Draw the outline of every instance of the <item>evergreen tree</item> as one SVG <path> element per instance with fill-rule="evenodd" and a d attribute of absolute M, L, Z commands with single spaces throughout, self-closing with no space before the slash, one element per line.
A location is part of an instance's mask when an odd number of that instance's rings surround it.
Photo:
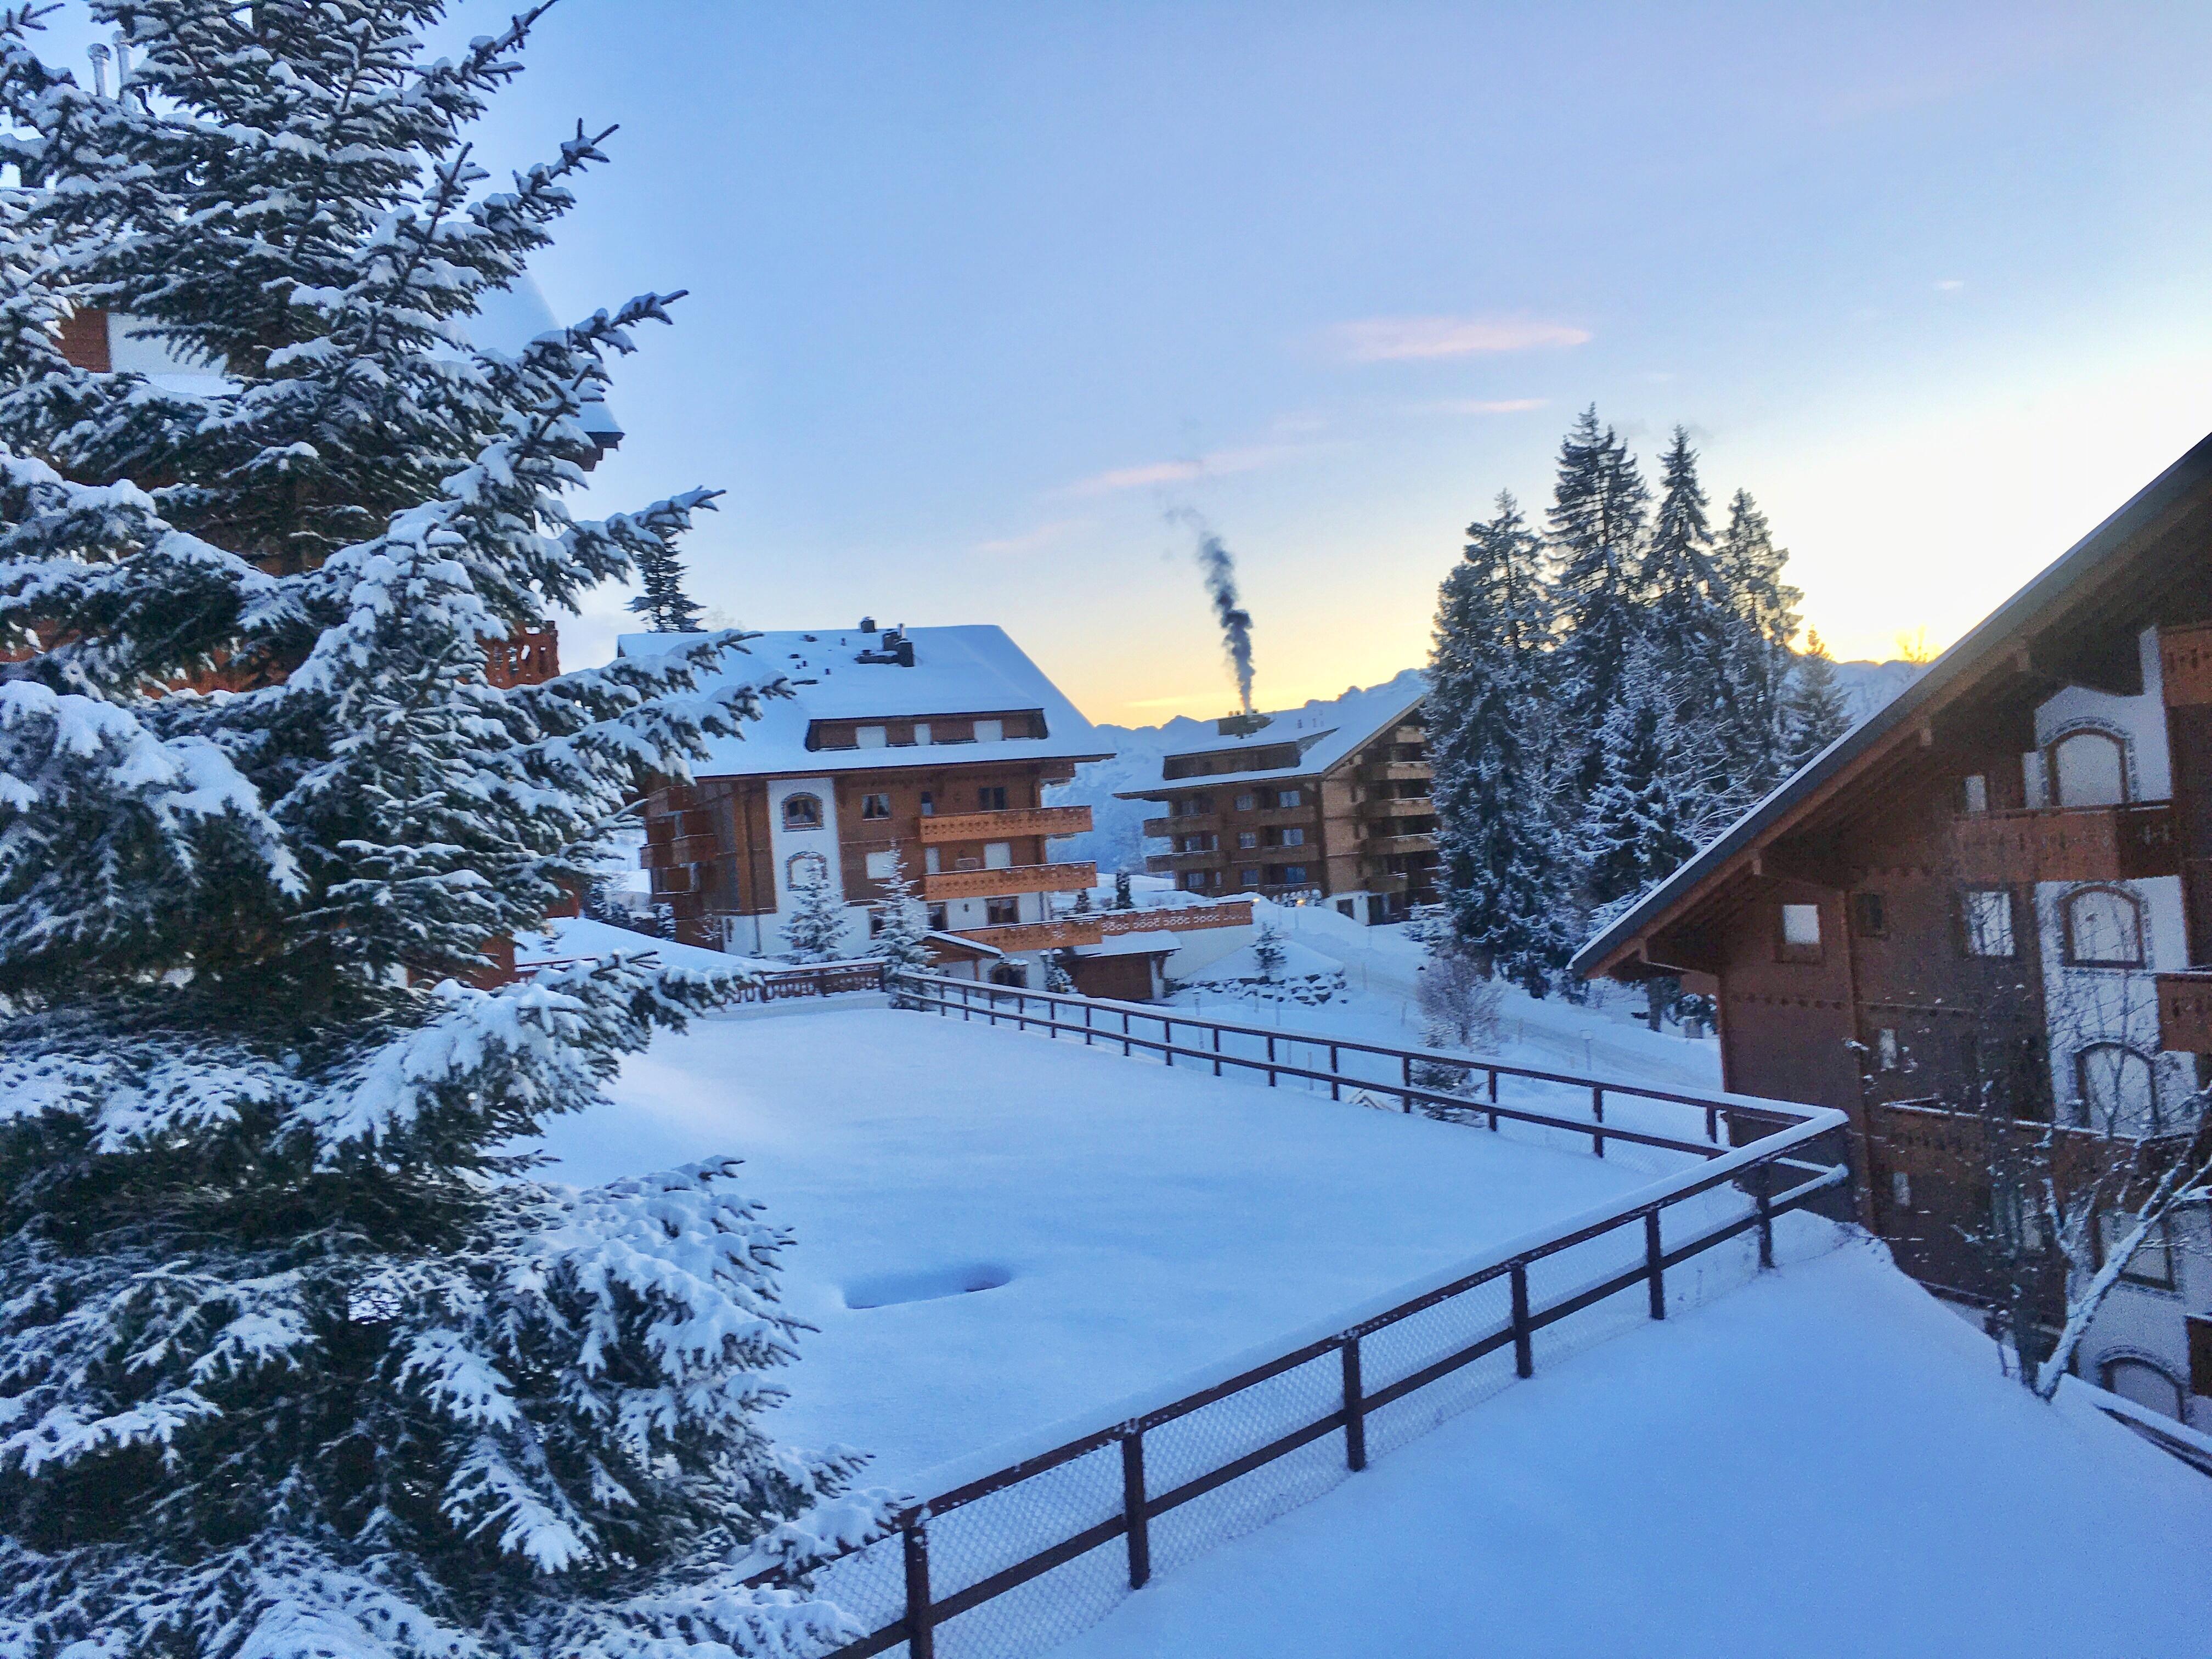
<path fill-rule="evenodd" d="M 892 874 L 881 883 L 878 911 L 882 923 L 871 941 L 868 953 L 884 961 L 886 974 L 927 972 L 932 963 L 927 939 L 930 931 L 927 906 L 908 872 L 902 849 L 894 853 Z"/>
<path fill-rule="evenodd" d="M 1125 871 L 1116 872 L 1114 881 L 1114 896 L 1111 908 L 1121 910 L 1129 910 L 1136 908 L 1132 889 L 1130 874 Z"/>
<path fill-rule="evenodd" d="M 1066 950 L 1046 951 L 1043 957 L 1045 990 L 1054 994 L 1073 994 L 1076 988 L 1070 965 L 1073 953 Z"/>
<path fill-rule="evenodd" d="M 1495 518 L 1470 526 L 1464 556 L 1442 584 L 1424 712 L 1435 777 L 1440 883 L 1453 936 L 1483 965 L 1540 996 L 1571 948 L 1565 878 L 1543 739 L 1553 723 L 1543 673 L 1552 623 L 1540 568 L 1541 547 L 1509 493 L 1500 493 Z"/>
<path fill-rule="evenodd" d="M 1079 890 L 1072 908 L 1075 914 L 1087 914 L 1092 910 L 1091 891 L 1089 888 Z"/>
<path fill-rule="evenodd" d="M 739 635 L 504 691 L 486 683 L 483 645 L 673 546 L 707 491 L 598 522 L 567 512 L 591 445 L 576 416 L 637 324 L 665 315 L 653 295 L 504 354 L 470 347 L 465 325 L 486 293 L 515 279 L 598 150 L 581 135 L 507 191 L 479 193 L 462 133 L 518 66 L 529 17 L 448 58 L 422 49 L 437 0 L 94 0 L 137 57 L 127 96 L 92 95 L 34 56 L 29 11 L 0 13 L 0 159 L 17 169 L 0 257 L 0 1644 L 14 1659 L 268 1655 L 718 1656 L 835 1642 L 844 1620 L 818 1601 L 744 1590 L 723 1565 L 750 1547 L 800 1560 L 818 1544 L 800 1515 L 846 1486 L 854 1463 L 775 1447 L 758 1420 L 800 1328 L 775 1297 L 779 1234 L 738 1191 L 729 1159 L 584 1193 L 535 1181 L 515 1155 L 551 1115 L 593 1104 L 624 1054 L 726 996 L 740 977 L 617 957 L 477 990 L 490 939 L 526 931 L 600 864 L 620 809 L 758 711 L 755 690 L 698 684 Z M 120 312 L 227 377 L 198 393 L 68 366 L 52 329 L 76 305 Z M 877 1506 L 848 1498 L 836 1527 L 866 1526 Z M 176 689 L 219 665 L 230 694 Z"/>
<path fill-rule="evenodd" d="M 1850 729 L 1852 723 L 1829 653 L 1816 629 L 1808 633 L 1806 648 L 1800 659 L 1785 701 L 1785 758 L 1790 770 L 1802 766 Z"/>
<path fill-rule="evenodd" d="M 847 922 L 847 902 L 825 871 L 817 870 L 793 886 L 793 909 L 780 931 L 787 945 L 786 959 L 797 963 L 815 963 L 841 959 Z"/>
<path fill-rule="evenodd" d="M 701 627 L 702 608 L 687 595 L 683 586 L 684 568 L 672 548 L 641 556 L 637 565 L 641 592 L 629 601 L 628 609 L 646 617 L 653 632 L 696 633 Z"/>
<path fill-rule="evenodd" d="M 1280 933 L 1273 921 L 1267 921 L 1258 927 L 1251 947 L 1255 963 L 1259 968 L 1262 980 L 1271 984 L 1275 981 L 1287 959 L 1287 955 Z"/>
<path fill-rule="evenodd" d="M 1800 591 L 1782 580 L 1789 554 L 1773 544 L 1770 524 L 1748 492 L 1739 489 L 1731 501 L 1729 519 L 1714 559 L 1731 619 L 1731 637 L 1726 659 L 1735 727 L 1729 746 L 1732 767 L 1744 781 L 1747 793 L 1755 796 L 1771 787 L 1786 769 L 1784 706 L 1795 663 L 1791 646 L 1799 628 Z"/>
<path fill-rule="evenodd" d="M 1644 603 L 1643 636 L 1656 690 L 1680 743 L 1694 752 L 1716 753 L 1733 738 L 1735 726 L 1732 677 L 1724 671 L 1731 643 L 1730 617 L 1717 588 L 1713 545 L 1704 493 L 1686 429 L 1678 424 L 1662 461 L 1660 503 L 1638 570 L 1638 586 Z"/>
<path fill-rule="evenodd" d="M 1601 428 L 1594 405 L 1585 410 L 1563 442 L 1548 526 L 1555 571 L 1555 605 L 1561 633 L 1555 664 L 1564 724 L 1562 751 L 1573 757 L 1573 782 L 1578 796 L 1595 787 L 1603 763 L 1600 738 L 1605 720 L 1619 698 L 1628 659 L 1643 631 L 1644 619 L 1637 574 L 1650 495 L 1634 461 L 1612 428 Z"/>
<path fill-rule="evenodd" d="M 1623 698 L 1609 715 L 1603 734 L 1601 780 L 1586 805 L 1580 836 L 1585 858 L 1585 885 L 1589 902 L 1601 915 L 1674 872 L 1696 848 L 1680 781 L 1682 771 L 1657 674 L 1639 653 L 1625 675 Z"/>

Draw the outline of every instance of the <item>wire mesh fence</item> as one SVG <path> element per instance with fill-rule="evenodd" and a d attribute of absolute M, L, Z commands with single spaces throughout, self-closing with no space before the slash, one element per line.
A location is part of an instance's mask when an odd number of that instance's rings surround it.
<path fill-rule="evenodd" d="M 1603 1142 L 1671 1165 L 1622 1205 L 1265 1364 L 915 1506 L 893 1534 L 814 1570 L 815 1588 L 869 1633 L 820 1659 L 893 1654 L 923 1659 L 1029 1659 L 1097 1622 L 1135 1588 L 1320 1496 L 1366 1465 L 1546 1366 L 1644 1322 L 1712 1299 L 1772 1264 L 1772 1224 L 1844 1183 L 1841 1113 L 1656 1091 L 1650 1098 L 1763 1131 L 1750 1145 L 1730 1148 L 1718 1139 L 1666 1135 L 1614 1120 Z M 1516 1100 L 1516 1132 L 1552 1135 L 1588 1154 L 1610 1084 L 1534 1073 L 1519 1080 L 1573 1092 L 1598 1115 L 1569 1117 Z M 960 982 L 910 975 L 899 985 L 902 997 L 949 1012 Z M 1158 1037 L 1154 1060 L 1212 1064 L 1212 1032 L 1192 1042 Z M 1408 1106 L 1425 1107 L 1424 1091 L 1400 1075 Z M 1483 1121 L 1504 1071 L 1484 1079 Z M 1044 1018 L 1068 1030 L 1087 1028 L 1060 1015 L 1079 999 Z M 1310 1066 L 1302 1085 L 1346 1080 Z M 1266 1051 L 1237 1058 L 1293 1064 Z M 1130 1033 L 1132 1058 L 1146 1040 Z"/>

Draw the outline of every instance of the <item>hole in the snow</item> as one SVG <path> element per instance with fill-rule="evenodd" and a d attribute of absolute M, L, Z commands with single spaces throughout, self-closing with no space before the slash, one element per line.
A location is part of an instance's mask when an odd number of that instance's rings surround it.
<path fill-rule="evenodd" d="M 873 1276 L 854 1282 L 843 1291 L 847 1308 L 861 1310 L 936 1299 L 998 1288 L 1008 1284 L 1012 1274 L 1003 1266 L 988 1263 L 969 1263 L 919 1271 Z"/>

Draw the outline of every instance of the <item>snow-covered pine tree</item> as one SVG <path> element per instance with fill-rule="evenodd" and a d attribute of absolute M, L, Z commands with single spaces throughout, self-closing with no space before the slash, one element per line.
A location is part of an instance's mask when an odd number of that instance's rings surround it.
<path fill-rule="evenodd" d="M 1817 630 L 1808 633 L 1805 650 L 1799 655 L 1784 702 L 1784 759 L 1789 770 L 1802 765 L 1849 729 L 1852 722 L 1831 657 Z"/>
<path fill-rule="evenodd" d="M 1251 949 L 1255 963 L 1258 968 L 1263 981 L 1271 984 L 1275 982 L 1287 959 L 1287 954 L 1280 932 L 1273 921 L 1261 922 L 1256 931 Z"/>
<path fill-rule="evenodd" d="M 1590 796 L 1581 827 L 1586 894 L 1592 908 L 1601 913 L 1638 895 L 1678 867 L 1696 848 L 1678 779 L 1686 769 L 1674 743 L 1657 676 L 1639 651 L 1626 667 L 1620 699 L 1609 716 L 1602 735 L 1603 768 L 1598 787 Z"/>
<path fill-rule="evenodd" d="M 1733 678 L 1724 671 L 1731 644 L 1730 617 L 1719 593 L 1706 501 L 1686 429 L 1678 424 L 1662 460 L 1659 503 L 1638 570 L 1637 586 L 1644 599 L 1644 649 L 1680 751 L 1686 755 L 1714 757 L 1724 751 L 1736 724 Z M 1722 792 L 1743 805 L 1742 791 L 1723 768 L 1706 768 L 1704 775 L 1724 780 Z M 1692 818 L 1724 812 L 1729 803 L 1684 802 Z"/>
<path fill-rule="evenodd" d="M 880 883 L 878 912 L 881 924 L 870 941 L 868 953 L 884 961 L 886 974 L 927 971 L 930 964 L 930 952 L 927 942 L 929 928 L 927 908 L 908 872 L 902 850 L 894 850 L 892 873 Z"/>
<path fill-rule="evenodd" d="M 689 597 L 684 587 L 684 568 L 672 546 L 656 552 L 641 553 L 636 564 L 641 592 L 629 602 L 629 609 L 644 617 L 653 632 L 691 633 L 700 630 L 702 609 Z"/>
<path fill-rule="evenodd" d="M 845 1621 L 805 1595 L 751 1594 L 726 1568 L 747 1547 L 795 1558 L 878 1512 L 843 1489 L 854 1460 L 775 1447 L 758 1420 L 799 1328 L 775 1298 L 778 1233 L 738 1191 L 730 1159 L 584 1193 L 537 1182 L 514 1154 L 549 1115 L 592 1104 L 623 1054 L 728 994 L 732 977 L 615 957 L 496 989 L 479 989 L 488 941 L 537 926 L 562 884 L 588 880 L 621 807 L 757 709 L 753 688 L 697 689 L 737 635 L 507 691 L 486 684 L 483 647 L 673 543 L 707 493 L 595 522 L 565 509 L 591 446 L 576 416 L 637 324 L 665 315 L 654 296 L 501 355 L 466 343 L 480 295 L 515 278 L 598 150 L 581 137 L 505 191 L 481 192 L 462 135 L 518 64 L 531 18 L 445 58 L 422 50 L 436 0 L 95 0 L 136 57 L 126 95 L 94 95 L 36 58 L 27 9 L 0 12 L 0 159 L 16 168 L 0 267 L 0 1650 L 16 1659 L 315 1655 L 720 1659 L 831 1638 Z M 225 375 L 199 394 L 67 366 L 52 331 L 72 305 L 122 312 Z M 216 668 L 229 691 L 179 689 Z"/>
<path fill-rule="evenodd" d="M 1132 887 L 1131 875 L 1126 870 L 1115 873 L 1114 879 L 1114 894 L 1111 908 L 1122 910 L 1136 908 Z"/>
<path fill-rule="evenodd" d="M 781 931 L 787 947 L 785 959 L 798 963 L 816 963 L 836 960 L 843 956 L 842 944 L 848 922 L 846 902 L 825 871 L 817 869 L 792 886 L 793 908 Z"/>
<path fill-rule="evenodd" d="M 1768 520 L 1748 492 L 1740 489 L 1730 501 L 1729 520 L 1715 553 L 1714 564 L 1731 619 L 1731 641 L 1726 658 L 1735 717 L 1730 763 L 1753 795 L 1765 792 L 1787 771 L 1784 706 L 1794 662 L 1791 643 L 1798 631 L 1801 591 L 1783 580 L 1789 553 L 1775 545 Z"/>
<path fill-rule="evenodd" d="M 1553 665 L 1562 717 L 1560 751 L 1570 759 L 1574 794 L 1578 800 L 1595 787 L 1603 763 L 1601 738 L 1605 722 L 1620 697 L 1622 678 L 1643 627 L 1642 597 L 1636 579 L 1650 495 L 1625 444 L 1610 428 L 1601 428 L 1594 404 L 1584 410 L 1563 441 L 1547 526 L 1555 574 L 1553 607 L 1560 634 Z"/>
<path fill-rule="evenodd" d="M 1494 519 L 1470 526 L 1464 556 L 1442 584 L 1424 709 L 1433 767 L 1441 887 L 1454 938 L 1485 967 L 1541 996 L 1571 948 L 1566 880 L 1544 738 L 1553 726 L 1544 672 L 1552 624 L 1538 540 L 1510 493 L 1500 493 Z"/>

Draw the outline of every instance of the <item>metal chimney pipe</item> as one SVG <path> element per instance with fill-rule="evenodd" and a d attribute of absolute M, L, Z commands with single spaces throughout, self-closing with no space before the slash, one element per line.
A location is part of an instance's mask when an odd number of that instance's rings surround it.
<path fill-rule="evenodd" d="M 94 95 L 103 98 L 106 95 L 105 70 L 111 55 L 109 48 L 105 45 L 95 43 L 88 47 L 88 56 L 91 61 Z"/>
<path fill-rule="evenodd" d="M 125 94 L 125 84 L 130 73 L 130 62 L 128 44 L 122 32 L 118 31 L 113 35 L 113 45 L 117 73 L 117 94 L 119 99 Z"/>

